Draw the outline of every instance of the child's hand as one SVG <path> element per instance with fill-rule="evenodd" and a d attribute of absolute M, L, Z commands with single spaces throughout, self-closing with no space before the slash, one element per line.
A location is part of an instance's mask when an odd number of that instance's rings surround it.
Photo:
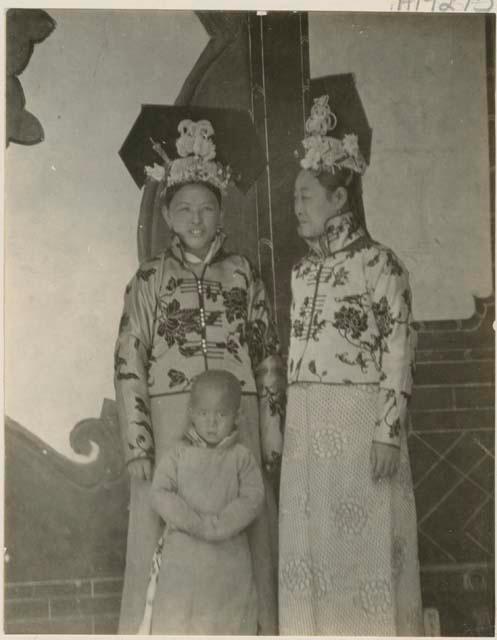
<path fill-rule="evenodd" d="M 137 478 L 141 480 L 151 481 L 152 477 L 152 464 L 151 460 L 142 458 L 130 461 L 127 466 L 128 466 L 128 471 L 131 477 Z"/>
<path fill-rule="evenodd" d="M 383 478 L 387 478 L 393 476 L 396 472 L 398 467 L 400 455 L 400 450 L 396 447 L 381 443 L 373 442 L 372 444 L 370 456 L 373 481 L 377 481 Z"/>

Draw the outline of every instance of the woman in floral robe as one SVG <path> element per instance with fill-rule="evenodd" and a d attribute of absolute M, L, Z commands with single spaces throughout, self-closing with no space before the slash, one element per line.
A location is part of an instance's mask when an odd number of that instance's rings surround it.
<path fill-rule="evenodd" d="M 415 336 L 412 325 L 411 298 L 407 271 L 390 249 L 372 240 L 357 219 L 352 197 L 362 162 L 357 150 L 335 139 L 323 137 L 329 124 L 314 135 L 312 129 L 306 143 L 308 152 L 295 184 L 295 208 L 299 234 L 309 246 L 309 253 L 292 268 L 291 339 L 288 361 L 288 401 L 280 492 L 279 631 L 286 635 L 421 635 L 422 625 L 415 508 L 405 430 L 406 408 L 411 390 Z M 320 155 L 323 149 L 333 149 L 334 157 Z"/>
<path fill-rule="evenodd" d="M 242 414 L 239 425 L 241 442 L 250 448 L 259 463 L 271 464 L 281 453 L 279 394 L 282 388 L 278 341 L 263 283 L 246 258 L 224 251 L 224 235 L 219 229 L 222 219 L 220 191 L 208 183 L 198 180 L 169 186 L 165 193 L 165 217 L 174 234 L 171 246 L 155 258 L 142 264 L 126 290 L 115 356 L 115 386 L 127 462 L 132 478 L 126 569 L 119 634 L 136 634 L 144 612 L 146 592 L 153 554 L 161 532 L 160 519 L 150 507 L 150 483 L 152 472 L 164 453 L 180 440 L 187 426 L 186 411 L 192 378 L 209 368 L 229 370 L 240 380 L 243 389 Z M 267 482 L 265 509 L 248 531 L 259 603 L 259 629 L 261 634 L 277 634 L 276 589 L 276 526 L 274 500 Z"/>

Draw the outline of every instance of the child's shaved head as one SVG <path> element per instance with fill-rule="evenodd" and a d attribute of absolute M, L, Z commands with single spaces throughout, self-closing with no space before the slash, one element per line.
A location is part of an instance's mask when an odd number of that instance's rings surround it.
<path fill-rule="evenodd" d="M 192 403 L 195 403 L 195 397 L 199 392 L 208 391 L 211 389 L 225 391 L 225 396 L 231 408 L 235 411 L 239 410 L 241 399 L 241 386 L 239 380 L 231 373 L 225 370 L 217 370 L 213 369 L 206 371 L 194 378 L 191 390 L 191 395 Z"/>

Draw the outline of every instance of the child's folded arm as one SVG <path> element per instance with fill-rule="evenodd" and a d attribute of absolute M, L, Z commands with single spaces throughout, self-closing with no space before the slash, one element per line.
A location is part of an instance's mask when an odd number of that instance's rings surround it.
<path fill-rule="evenodd" d="M 247 449 L 243 448 L 241 451 L 239 469 L 239 496 L 231 502 L 218 515 L 201 515 L 201 522 L 200 537 L 207 541 L 222 541 L 235 536 L 249 526 L 259 514 L 263 506 L 265 497 L 264 488 L 261 472 L 253 456 Z"/>
<path fill-rule="evenodd" d="M 154 508 L 167 524 L 176 529 L 197 537 L 202 537 L 203 526 L 202 517 L 193 509 L 182 498 L 172 491 L 162 490 L 157 490 L 152 493 L 152 503 Z"/>
<path fill-rule="evenodd" d="M 184 499 L 177 494 L 177 449 L 165 456 L 161 461 L 156 470 L 152 484 L 151 493 L 152 506 L 167 524 L 172 526 L 177 529 L 198 537 L 201 530 L 202 524 L 200 515 L 186 503 Z"/>

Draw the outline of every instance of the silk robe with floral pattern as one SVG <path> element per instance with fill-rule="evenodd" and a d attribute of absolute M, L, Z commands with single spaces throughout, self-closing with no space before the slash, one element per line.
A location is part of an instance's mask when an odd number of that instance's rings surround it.
<path fill-rule="evenodd" d="M 412 327 L 410 291 L 407 272 L 391 250 L 373 241 L 348 213 L 331 219 L 319 241 L 311 244 L 309 254 L 295 266 L 292 275 L 291 341 L 288 366 L 289 386 L 280 492 L 279 563 L 279 629 L 281 635 L 414 636 L 423 634 L 415 505 L 404 421 L 411 386 L 415 335 Z M 392 477 L 373 482 L 371 464 L 372 442 L 398 448 L 398 470 Z"/>
<path fill-rule="evenodd" d="M 291 339 L 288 364 L 288 383 L 307 382 L 326 384 L 378 384 L 380 389 L 374 440 L 398 447 L 400 430 L 405 418 L 407 402 L 411 392 L 416 337 L 412 326 L 411 295 L 407 271 L 393 252 L 386 247 L 370 239 L 363 228 L 357 225 L 351 213 L 346 213 L 331 219 L 323 236 L 311 249 L 307 256 L 298 262 L 292 271 Z"/>
<path fill-rule="evenodd" d="M 224 235 L 218 233 L 209 260 L 199 278 L 188 266 L 179 238 L 175 237 L 171 247 L 152 260 L 143 263 L 127 287 L 115 353 L 115 383 L 125 444 L 125 454 L 127 462 L 140 458 L 154 459 L 154 439 L 150 416 L 150 398 L 189 393 L 193 378 L 206 369 L 224 369 L 233 373 L 241 382 L 243 394 L 258 394 L 261 401 L 261 445 L 266 458 L 270 458 L 271 431 L 280 429 L 282 379 L 277 333 L 272 321 L 264 284 L 247 259 L 239 255 L 227 253 L 223 248 Z"/>

